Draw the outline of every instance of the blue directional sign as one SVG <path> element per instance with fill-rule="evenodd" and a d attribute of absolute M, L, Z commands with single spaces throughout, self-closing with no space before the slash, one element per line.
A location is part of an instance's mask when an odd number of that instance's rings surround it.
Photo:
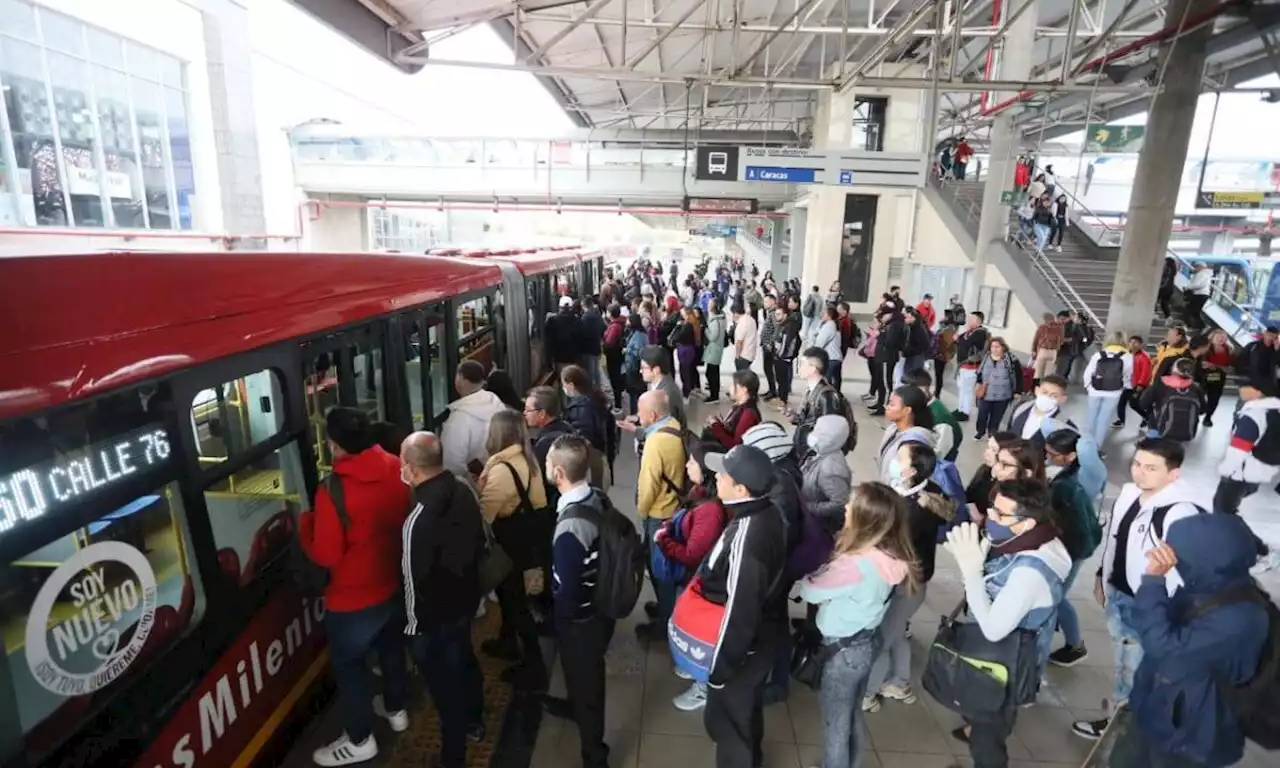
<path fill-rule="evenodd" d="M 811 168 L 775 167 L 747 166 L 745 170 L 745 181 L 762 181 L 788 183 L 814 183 L 817 169 Z"/>
<path fill-rule="evenodd" d="M 841 170 L 839 174 L 839 184 L 844 185 L 853 185 L 853 171 L 849 170 Z"/>

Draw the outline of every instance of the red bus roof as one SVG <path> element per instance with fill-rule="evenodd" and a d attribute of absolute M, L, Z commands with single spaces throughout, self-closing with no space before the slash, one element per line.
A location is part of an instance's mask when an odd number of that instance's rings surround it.
<path fill-rule="evenodd" d="M 483 260 L 414 255 L 360 254 L 112 252 L 86 255 L 13 257 L 0 260 L 0 329 L 0 419 L 90 396 L 196 364 L 501 283 L 499 266 Z"/>
<path fill-rule="evenodd" d="M 499 253 L 491 254 L 492 257 L 513 263 L 520 270 L 521 274 L 527 276 L 552 270 L 577 265 L 582 261 L 579 253 L 561 250 L 549 249 L 530 254 L 526 253 Z"/>

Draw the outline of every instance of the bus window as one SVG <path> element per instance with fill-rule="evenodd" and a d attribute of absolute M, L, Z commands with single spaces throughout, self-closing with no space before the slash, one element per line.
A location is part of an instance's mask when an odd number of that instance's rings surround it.
<path fill-rule="evenodd" d="M 190 416 L 201 466 L 218 464 L 277 434 L 284 424 L 283 401 L 278 378 L 273 371 L 265 370 L 198 392 L 191 405 Z"/>
<path fill-rule="evenodd" d="M 440 356 L 441 349 L 440 341 L 443 330 L 443 318 L 437 306 L 414 316 L 406 331 L 406 371 L 410 404 L 414 426 L 419 429 L 428 429 L 436 423 L 436 417 L 443 413 L 447 406 L 449 393 L 445 367 Z M 423 402 L 431 402 L 431 413 L 424 412 Z M 425 357 L 427 368 L 427 377 L 423 378 L 422 364 Z"/>
<path fill-rule="evenodd" d="M 332 463 L 325 433 L 324 415 L 330 407 L 337 405 L 362 408 L 373 422 L 385 420 L 386 406 L 381 349 L 367 342 L 343 347 L 314 355 L 307 360 L 305 370 L 305 401 L 310 433 L 316 457 L 319 475 L 321 479 L 329 473 Z"/>
<path fill-rule="evenodd" d="M 490 297 L 484 296 L 458 303 L 456 311 L 458 342 L 458 360 L 478 360 L 487 371 L 494 368 L 496 357 L 494 328 L 492 322 Z"/>
<path fill-rule="evenodd" d="M 287 550 L 296 530 L 299 515 L 309 507 L 298 445 L 291 443 L 259 460 L 247 463 L 230 475 L 206 488 L 204 495 L 221 573 L 228 584 L 243 586 L 250 583 Z"/>
<path fill-rule="evenodd" d="M 543 276 L 536 276 L 526 280 L 526 294 L 528 310 L 528 337 L 530 341 L 530 366 L 529 370 L 531 381 L 536 381 L 543 369 L 543 332 L 544 322 L 541 314 L 542 296 L 545 291 Z"/>

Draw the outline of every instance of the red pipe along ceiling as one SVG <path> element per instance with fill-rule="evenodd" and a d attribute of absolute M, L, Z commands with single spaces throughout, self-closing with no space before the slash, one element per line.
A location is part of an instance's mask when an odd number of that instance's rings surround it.
<path fill-rule="evenodd" d="M 1080 73 L 1096 70 L 1108 63 L 1150 46 L 1195 30 L 1236 6 L 1245 5 L 1248 0 L 1226 0 L 1199 13 L 1190 15 L 1179 25 L 1166 27 L 1145 37 L 1137 39 L 1086 63 L 1079 68 Z M 987 107 L 988 92 L 982 92 L 980 100 L 982 117 L 990 116 L 1011 106 L 1026 100 L 1036 92 L 1027 90 L 994 105 Z M 987 53 L 984 77 L 990 81 L 994 50 L 994 45 Z M 1002 0 L 993 0 L 993 26 L 999 26 L 999 18 Z"/>

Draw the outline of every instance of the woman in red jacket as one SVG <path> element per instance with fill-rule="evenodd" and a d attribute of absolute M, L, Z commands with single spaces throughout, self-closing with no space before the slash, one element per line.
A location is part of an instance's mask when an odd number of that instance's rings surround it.
<path fill-rule="evenodd" d="M 725 451 L 742 443 L 742 436 L 747 430 L 761 422 L 762 418 L 758 405 L 759 377 L 749 369 L 733 373 L 730 389 L 730 399 L 733 405 L 729 413 L 722 418 L 717 415 L 709 416 L 706 421 L 707 427 L 703 434 L 703 440 L 715 446 L 720 446 Z"/>
<path fill-rule="evenodd" d="M 1129 338 L 1129 351 L 1133 359 L 1131 379 L 1132 388 L 1125 390 L 1120 397 L 1117 408 L 1117 417 L 1112 426 L 1118 428 L 1124 427 L 1126 420 L 1126 408 L 1131 408 L 1143 418 L 1143 425 L 1146 425 L 1146 416 L 1140 408 L 1139 403 L 1143 391 L 1150 382 L 1153 371 L 1153 363 L 1151 358 L 1145 350 L 1145 340 L 1140 336 L 1135 335 Z"/>
<path fill-rule="evenodd" d="M 715 546 L 728 523 L 728 513 L 722 502 L 714 496 L 714 481 L 702 462 L 706 454 L 689 458 L 686 464 L 686 471 L 692 490 L 679 506 L 686 511 L 681 516 L 678 512 L 679 532 L 672 530 L 676 522 L 675 517 L 659 530 L 655 538 L 656 543 L 666 557 L 685 566 L 685 578 L 681 588 L 690 580 L 705 558 Z M 706 684 L 694 682 L 690 688 L 673 699 L 673 705 L 683 711 L 693 711 L 704 707 L 706 699 Z"/>

